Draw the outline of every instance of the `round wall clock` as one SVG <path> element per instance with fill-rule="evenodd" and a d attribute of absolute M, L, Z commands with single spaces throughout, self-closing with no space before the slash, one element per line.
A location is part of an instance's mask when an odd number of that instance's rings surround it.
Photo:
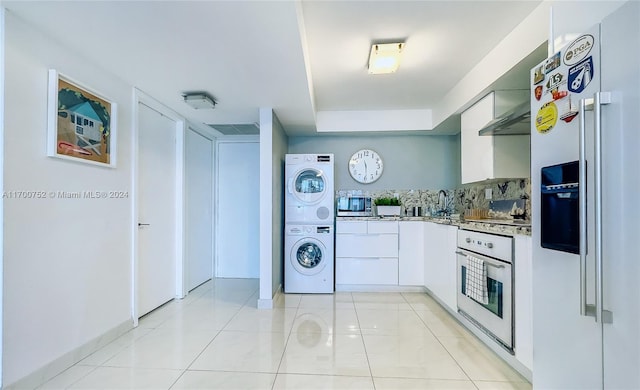
<path fill-rule="evenodd" d="M 382 175 L 383 169 L 383 162 L 381 156 L 373 150 L 367 149 L 363 149 L 354 153 L 349 161 L 349 173 L 353 179 L 361 183 L 371 183 L 376 181 Z"/>

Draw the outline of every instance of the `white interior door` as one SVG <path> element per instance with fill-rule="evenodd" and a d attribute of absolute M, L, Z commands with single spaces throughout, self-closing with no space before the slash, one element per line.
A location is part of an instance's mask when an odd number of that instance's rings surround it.
<path fill-rule="evenodd" d="M 213 144 L 211 140 L 189 129 L 186 134 L 185 172 L 186 188 L 186 252 L 187 274 L 187 290 L 191 290 L 213 277 L 213 150 Z"/>
<path fill-rule="evenodd" d="M 217 215 L 217 236 L 216 245 L 217 251 L 216 276 L 224 278 L 258 278 L 260 265 L 259 254 L 259 142 L 219 142 L 218 147 L 218 183 L 216 187 L 218 192 Z"/>
<path fill-rule="evenodd" d="M 139 113 L 138 198 L 139 223 L 138 236 L 138 265 L 137 282 L 138 318 L 176 297 L 176 229 L 177 225 L 176 194 L 176 122 L 141 103 L 138 105 Z"/>

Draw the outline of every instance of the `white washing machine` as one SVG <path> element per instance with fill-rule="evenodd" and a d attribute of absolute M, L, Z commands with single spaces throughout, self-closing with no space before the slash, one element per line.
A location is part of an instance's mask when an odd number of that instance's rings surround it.
<path fill-rule="evenodd" d="M 334 227 L 333 223 L 325 225 L 285 225 L 284 267 L 284 293 L 333 293 L 334 289 Z"/>
<path fill-rule="evenodd" d="M 334 190 L 334 154 L 286 154 L 285 159 L 285 223 L 334 224 L 334 202 L 335 197 Z"/>

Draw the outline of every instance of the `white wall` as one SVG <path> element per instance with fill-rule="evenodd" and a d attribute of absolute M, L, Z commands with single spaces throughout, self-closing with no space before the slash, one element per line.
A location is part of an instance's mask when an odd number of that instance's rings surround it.
<path fill-rule="evenodd" d="M 285 155 L 287 152 L 287 137 L 285 132 L 277 117 L 274 112 L 272 120 L 272 168 L 273 172 L 272 181 L 273 186 L 272 189 L 272 256 L 272 295 L 283 286 L 283 276 L 284 240 L 283 236 L 284 226 L 284 177 Z"/>
<path fill-rule="evenodd" d="M 289 137 L 288 153 L 335 153 L 335 189 L 364 189 L 369 190 L 392 189 L 428 189 L 455 188 L 460 182 L 460 150 L 459 135 L 453 136 L 412 136 L 331 136 L 309 137 Z M 352 154 L 363 148 L 369 148 L 375 150 L 382 156 L 384 164 L 384 172 L 378 181 L 365 185 L 359 183 L 352 179 L 348 171 L 348 162 Z"/>
<path fill-rule="evenodd" d="M 131 199 L 4 199 L 4 313 L 3 384 L 9 385 L 104 334 L 131 322 L 131 246 L 132 226 Z M 6 17 L 6 39 L 5 112 L 11 113 L 4 120 L 4 191 L 131 191 L 131 88 L 116 77 L 105 73 L 99 66 L 83 61 L 81 53 L 71 52 L 25 24 L 8 11 Z M 47 71 L 53 68 L 99 92 L 118 104 L 117 137 L 117 168 L 111 169 L 46 157 L 47 131 Z"/>
<path fill-rule="evenodd" d="M 600 22 L 608 15 L 624 4 L 626 1 L 613 0 L 587 1 L 548 0 L 553 11 L 553 19 L 552 26 L 554 47 L 552 51 L 557 52 L 567 44 L 571 42 L 587 29 Z"/>

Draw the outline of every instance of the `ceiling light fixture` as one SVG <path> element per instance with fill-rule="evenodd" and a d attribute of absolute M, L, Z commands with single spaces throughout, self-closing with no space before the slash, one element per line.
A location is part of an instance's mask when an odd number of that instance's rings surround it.
<path fill-rule="evenodd" d="M 404 42 L 398 42 L 396 43 L 378 43 L 372 45 L 369 58 L 368 69 L 368 74 L 380 74 L 395 73 L 399 66 L 401 54 L 404 47 Z"/>
<path fill-rule="evenodd" d="M 206 93 L 200 92 L 194 92 L 192 93 L 187 93 L 183 94 L 184 102 L 190 106 L 195 109 L 213 109 L 217 103 L 213 97 Z"/>

